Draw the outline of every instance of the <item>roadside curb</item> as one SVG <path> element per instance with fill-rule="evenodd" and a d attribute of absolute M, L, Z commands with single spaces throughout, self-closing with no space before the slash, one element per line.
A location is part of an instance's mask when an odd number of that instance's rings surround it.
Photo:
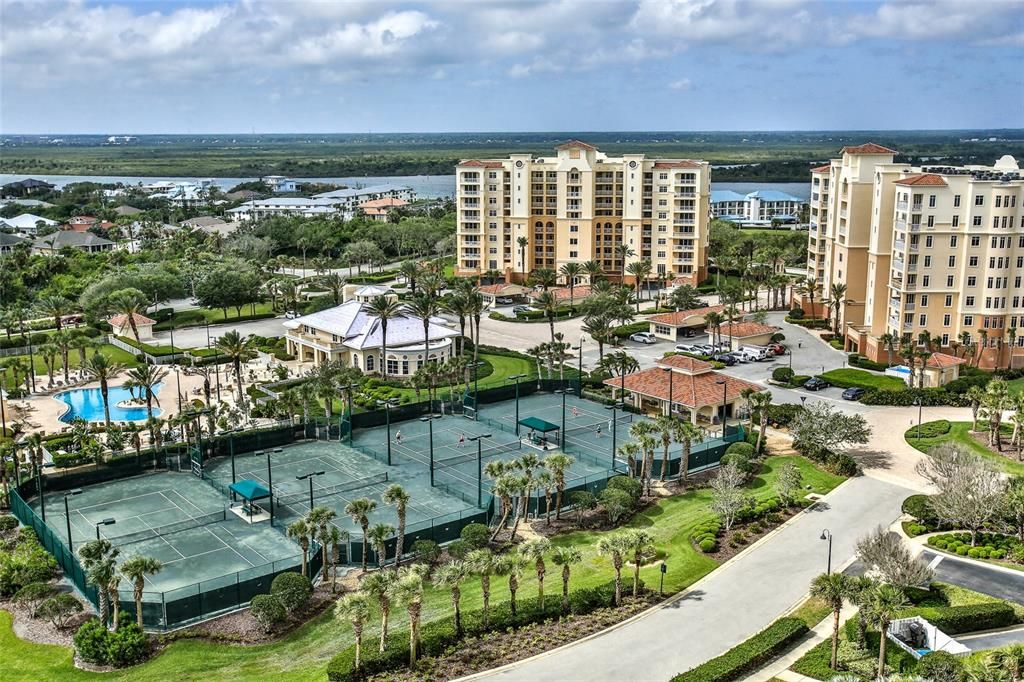
<path fill-rule="evenodd" d="M 617 630 L 627 625 L 644 618 L 687 597 L 711 577 L 725 569 L 736 564 L 741 558 L 799 518 L 815 506 L 811 505 L 791 517 L 777 527 L 683 590 L 627 619 L 577 640 L 521 660 L 456 679 L 455 682 L 461 682 L 480 679 L 509 670 L 514 669 L 525 664 L 550 656 Z M 852 479 L 847 478 L 821 499 L 825 499 Z M 782 615 L 792 612 L 800 602 L 797 602 Z"/>
<path fill-rule="evenodd" d="M 935 547 L 931 545 L 927 544 L 927 538 L 933 536 L 947 534 L 953 532 L 967 532 L 965 531 L 943 531 L 920 535 L 913 538 L 907 538 L 910 542 L 920 547 L 919 554 L 926 550 L 930 551 L 939 556 L 988 570 L 993 570 L 1024 579 L 1024 570 L 1018 570 L 969 557 L 961 556 Z"/>

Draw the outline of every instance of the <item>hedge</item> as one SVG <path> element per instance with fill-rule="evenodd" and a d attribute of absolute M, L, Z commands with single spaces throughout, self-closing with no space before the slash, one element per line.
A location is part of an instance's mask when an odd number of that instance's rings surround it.
<path fill-rule="evenodd" d="M 1001 601 L 957 606 L 935 607 L 921 607 L 909 610 L 903 617 L 916 615 L 922 617 L 947 634 L 954 635 L 969 632 L 1002 628 L 1014 625 L 1017 621 L 1015 611 L 1009 603 Z"/>
<path fill-rule="evenodd" d="M 627 338 L 634 333 L 650 331 L 650 323 L 645 321 L 641 321 L 619 326 L 614 329 L 613 334 L 616 338 L 622 339 Z"/>
<path fill-rule="evenodd" d="M 860 402 L 867 405 L 907 406 L 914 406 L 916 400 L 920 399 L 923 406 L 928 407 L 940 406 L 969 407 L 969 401 L 962 395 L 948 392 L 942 388 L 913 389 L 909 388 L 897 391 L 876 389 L 868 390 L 862 397 Z"/>
<path fill-rule="evenodd" d="M 742 678 L 786 649 L 810 630 L 805 622 L 799 618 L 785 617 L 779 619 L 757 634 L 723 654 L 673 678 L 673 682 L 725 682 Z"/>
<path fill-rule="evenodd" d="M 355 648 L 353 644 L 332 657 L 326 668 L 329 682 L 351 682 L 384 672 L 407 668 L 409 655 L 409 630 L 405 629 L 391 631 L 385 642 L 385 651 L 381 653 L 371 640 L 370 645 L 365 642 L 362 651 L 362 668 L 358 674 L 354 670 Z M 462 613 L 464 637 L 472 637 L 558 618 L 562 615 L 560 596 L 548 595 L 543 611 L 536 598 L 517 599 L 517 614 L 513 617 L 508 601 L 491 606 L 488 626 L 484 626 L 482 609 Z M 438 657 L 460 641 L 455 632 L 454 615 L 439 619 L 421 625 L 420 655 L 426 657 Z M 614 582 L 594 588 L 582 588 L 572 591 L 569 596 L 571 613 L 579 615 L 589 613 L 599 608 L 611 607 L 614 603 Z"/>
<path fill-rule="evenodd" d="M 393 271 L 376 274 L 367 274 L 357 275 L 347 278 L 347 282 L 351 283 L 366 284 L 377 284 L 391 281 L 400 276 L 398 272 Z"/>
<path fill-rule="evenodd" d="M 886 364 L 872 361 L 861 355 L 856 353 L 851 353 L 848 358 L 850 366 L 862 369 L 877 371 L 883 371 L 890 367 Z"/>
<path fill-rule="evenodd" d="M 831 328 L 831 321 L 829 320 L 815 318 L 799 319 L 788 316 L 784 320 L 788 323 L 811 329 L 827 329 Z"/>

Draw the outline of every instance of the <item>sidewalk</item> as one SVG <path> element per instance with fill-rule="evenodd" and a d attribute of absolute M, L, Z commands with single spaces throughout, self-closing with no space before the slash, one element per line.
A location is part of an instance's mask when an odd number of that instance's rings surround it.
<path fill-rule="evenodd" d="M 774 678 L 778 678 L 792 682 L 799 682 L 812 679 L 787 669 L 814 647 L 822 642 L 831 639 L 834 621 L 831 612 L 803 638 L 796 646 L 782 656 L 773 660 L 755 672 L 743 679 L 748 682 L 766 682 Z M 840 624 L 857 614 L 857 607 L 848 604 L 840 611 Z"/>

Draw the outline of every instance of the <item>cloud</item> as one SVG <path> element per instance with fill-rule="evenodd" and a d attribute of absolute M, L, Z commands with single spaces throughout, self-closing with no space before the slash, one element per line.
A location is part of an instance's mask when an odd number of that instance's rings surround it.
<path fill-rule="evenodd" d="M 848 42 L 863 38 L 880 38 L 899 41 L 942 40 L 980 44 L 1011 45 L 1024 45 L 1024 4 L 1014 1 L 1005 2 L 977 0 L 966 2 L 959 0 L 931 0 L 924 2 L 914 0 L 905 2 L 884 2 L 873 13 L 856 15 L 843 24 L 840 38 Z"/>
<path fill-rule="evenodd" d="M 670 41 L 680 49 L 695 44 L 727 45 L 747 50 L 774 49 L 802 44 L 812 24 L 808 0 L 641 0 L 629 26 L 635 32 L 647 34 L 663 41 Z"/>
<path fill-rule="evenodd" d="M 691 90 L 693 86 L 692 81 L 688 78 L 684 78 L 673 81 L 668 84 L 668 87 L 673 90 L 682 91 L 686 91 Z"/>

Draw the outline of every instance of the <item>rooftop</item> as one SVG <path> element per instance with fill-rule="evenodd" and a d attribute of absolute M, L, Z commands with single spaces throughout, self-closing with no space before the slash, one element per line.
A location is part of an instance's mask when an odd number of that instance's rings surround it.
<path fill-rule="evenodd" d="M 285 329 L 294 330 L 307 326 L 313 329 L 339 337 L 348 346 L 359 349 L 381 347 L 382 335 L 379 319 L 364 310 L 365 304 L 355 300 L 351 300 L 341 305 L 284 322 Z M 400 317 L 392 318 L 387 325 L 387 347 L 402 347 L 417 343 L 422 344 L 424 337 L 423 324 L 421 318 L 405 313 Z M 432 341 L 458 336 L 458 332 L 432 320 L 428 325 L 428 338 Z"/>
<path fill-rule="evenodd" d="M 861 144 L 863 145 L 842 147 L 842 154 L 861 155 L 882 155 L 897 154 L 896 150 L 891 149 L 874 143 Z"/>
<path fill-rule="evenodd" d="M 79 232 L 71 230 L 63 230 L 43 237 L 39 237 L 34 240 L 33 245 L 36 249 L 57 250 L 68 247 L 75 248 L 92 247 L 113 246 L 114 242 L 89 232 Z"/>
<path fill-rule="evenodd" d="M 124 314 L 118 314 L 108 319 L 109 324 L 113 327 L 118 328 L 123 327 L 128 321 L 128 316 Z M 137 314 L 133 314 L 134 321 L 136 325 L 152 325 L 156 324 L 156 321 L 143 315 L 135 313 Z"/>
<path fill-rule="evenodd" d="M 713 371 L 694 374 L 688 374 L 672 371 L 671 376 L 671 401 L 676 404 L 680 404 L 692 409 L 696 409 L 710 405 L 717 405 L 738 399 L 747 388 L 756 391 L 764 390 L 762 386 Z M 614 388 L 620 388 L 624 382 L 627 391 L 663 401 L 669 401 L 669 373 L 655 367 L 621 377 L 611 377 L 603 383 Z M 719 381 L 725 381 L 723 386 Z"/>
<path fill-rule="evenodd" d="M 911 175 L 896 181 L 895 184 L 901 185 L 918 186 L 946 186 L 947 182 L 939 175 L 925 173 L 921 174 Z"/>
<path fill-rule="evenodd" d="M 719 305 L 660 314 L 651 316 L 648 321 L 656 324 L 660 324 L 668 326 L 684 326 L 687 321 L 695 317 L 701 317 L 711 312 L 721 312 L 725 306 Z"/>
<path fill-rule="evenodd" d="M 387 184 L 376 185 L 363 188 L 351 188 L 335 190 L 314 195 L 314 199 L 348 199 L 377 194 L 400 191 L 408 191 L 412 189 L 407 186 L 387 183 Z"/>
<path fill-rule="evenodd" d="M 943 353 L 933 353 L 928 358 L 926 362 L 926 367 L 942 369 L 967 363 L 966 359 Z"/>
<path fill-rule="evenodd" d="M 779 328 L 750 321 L 742 321 L 738 322 L 728 323 L 722 325 L 720 334 L 724 336 L 729 336 L 742 339 L 747 337 L 758 336 L 766 334 L 773 334 L 779 330 Z"/>

